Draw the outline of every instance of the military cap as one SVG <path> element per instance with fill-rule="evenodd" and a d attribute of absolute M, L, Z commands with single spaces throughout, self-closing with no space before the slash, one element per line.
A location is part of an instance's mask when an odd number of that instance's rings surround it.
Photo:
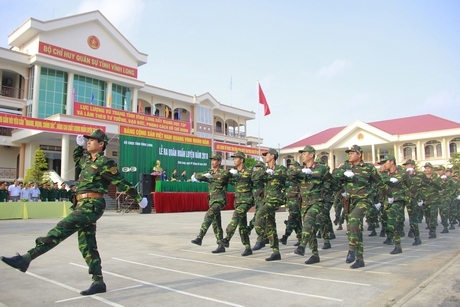
<path fill-rule="evenodd" d="M 215 154 L 213 155 L 208 159 L 213 160 L 222 161 L 222 157 L 219 155 Z"/>
<path fill-rule="evenodd" d="M 98 129 L 94 131 L 93 131 L 91 135 L 85 135 L 83 136 L 87 139 L 92 138 L 92 139 L 96 139 L 105 143 L 108 143 L 108 138 L 107 136 L 102 130 Z"/>
<path fill-rule="evenodd" d="M 395 159 L 394 155 L 389 154 L 387 155 L 379 161 L 379 164 L 382 164 L 389 160 L 391 161 L 391 160 L 395 161 Z"/>
<path fill-rule="evenodd" d="M 446 172 L 452 172 L 452 168 L 448 168 L 447 167 Z"/>
<path fill-rule="evenodd" d="M 299 153 L 308 152 L 315 154 L 316 152 L 315 148 L 309 145 L 306 145 L 303 150 L 300 150 L 298 151 Z"/>
<path fill-rule="evenodd" d="M 287 163 L 288 167 L 290 165 L 300 166 L 299 162 L 292 160 L 291 160 L 288 162 Z"/>
<path fill-rule="evenodd" d="M 442 165 L 437 166 L 436 169 L 435 167 L 436 171 L 444 170 L 445 172 L 446 168 Z"/>
<path fill-rule="evenodd" d="M 430 162 L 426 162 L 424 166 L 425 168 L 428 167 L 433 168 L 433 166 Z"/>
<path fill-rule="evenodd" d="M 415 165 L 415 161 L 411 159 L 407 159 L 409 160 L 405 160 L 407 161 L 401 165 L 406 165 L 411 164 Z"/>
<path fill-rule="evenodd" d="M 278 157 L 278 153 L 275 149 L 271 148 L 266 152 L 262 153 L 263 156 L 265 156 L 269 153 L 275 155 L 273 156 Z"/>
<path fill-rule="evenodd" d="M 354 145 L 352 146 L 344 152 L 347 152 L 345 153 L 354 152 L 358 152 L 362 154 L 363 152 L 362 148 L 361 147 L 357 145 Z"/>
<path fill-rule="evenodd" d="M 235 158 L 240 158 L 244 159 L 246 158 L 245 154 L 241 151 L 237 151 L 236 153 L 231 156 L 232 158 L 237 157 Z"/>
<path fill-rule="evenodd" d="M 261 161 L 257 162 L 258 163 L 254 166 L 257 167 L 264 167 L 265 165 L 265 163 Z"/>

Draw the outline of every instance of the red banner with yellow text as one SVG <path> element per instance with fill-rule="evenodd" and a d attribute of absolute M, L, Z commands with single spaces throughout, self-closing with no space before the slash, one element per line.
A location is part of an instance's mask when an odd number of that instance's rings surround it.
<path fill-rule="evenodd" d="M 99 129 L 106 131 L 104 126 L 91 125 L 75 123 L 54 121 L 40 119 L 9 114 L 4 113 L 0 113 L 0 126 L 14 128 L 27 129 L 38 130 L 56 133 L 75 134 L 91 134 L 94 130 Z"/>
<path fill-rule="evenodd" d="M 175 132 L 190 134 L 190 122 L 186 122 L 178 120 L 172 120 L 156 116 L 152 116 L 105 107 L 92 105 L 83 103 L 75 102 L 74 105 L 74 115 L 113 122 L 115 123 L 135 125 L 138 126 Z"/>
<path fill-rule="evenodd" d="M 214 149 L 215 151 L 226 152 L 234 153 L 238 151 L 241 151 L 247 155 L 254 156 L 259 156 L 259 148 L 254 147 L 250 147 L 219 142 L 214 142 Z M 261 146 L 260 150 L 260 154 L 264 153 L 265 152 L 269 150 L 266 148 L 262 148 Z"/>
<path fill-rule="evenodd" d="M 127 76 L 137 78 L 138 73 L 137 68 L 130 67 L 119 64 L 98 58 L 87 55 L 43 42 L 39 42 L 39 53 L 45 54 L 62 59 L 92 67 Z"/>
<path fill-rule="evenodd" d="M 123 135 L 132 136 L 162 140 L 173 142 L 198 145 L 205 146 L 211 146 L 212 141 L 209 139 L 192 136 L 187 136 L 169 133 L 158 131 L 140 128 L 131 127 L 125 126 L 119 126 L 119 134 Z"/>

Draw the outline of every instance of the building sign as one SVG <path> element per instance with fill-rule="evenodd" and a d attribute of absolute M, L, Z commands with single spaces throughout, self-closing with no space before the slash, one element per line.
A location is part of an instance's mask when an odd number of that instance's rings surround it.
<path fill-rule="evenodd" d="M 209 139 L 192 136 L 187 136 L 168 133 L 140 128 L 137 128 L 125 126 L 120 126 L 120 134 L 131 136 L 145 137 L 150 138 L 161 140 L 171 141 L 186 144 L 192 144 L 204 146 L 211 146 L 211 140 Z"/>
<path fill-rule="evenodd" d="M 100 41 L 96 36 L 92 35 L 88 37 L 87 42 L 90 48 L 94 49 L 98 49 L 100 46 Z"/>
<path fill-rule="evenodd" d="M 7 127 L 23 129 L 27 129 L 38 130 L 56 133 L 73 134 L 91 134 L 94 130 L 99 129 L 105 131 L 105 127 L 101 126 L 66 122 L 62 122 L 46 120 L 34 118 L 15 115 L 3 113 L 0 113 L 0 126 Z"/>
<path fill-rule="evenodd" d="M 87 55 L 63 48 L 42 42 L 39 42 L 39 53 L 45 54 L 62 59 L 73 62 L 92 67 L 115 73 L 135 78 L 137 78 L 137 68 L 133 68 L 98 58 Z"/>
<path fill-rule="evenodd" d="M 249 147 L 219 142 L 214 142 L 214 149 L 215 151 L 226 152 L 234 153 L 238 151 L 241 151 L 247 155 L 254 156 L 259 156 L 259 148 L 253 147 Z M 263 153 L 268 151 L 268 149 L 266 148 L 262 148 L 261 146 L 260 151 L 260 155 Z"/>
<path fill-rule="evenodd" d="M 157 129 L 188 134 L 190 134 L 190 122 L 187 122 L 169 119 L 156 116 L 152 116 L 110 108 L 76 102 L 74 104 L 74 115 L 113 122 L 116 123 L 134 125 L 153 129 Z"/>
<path fill-rule="evenodd" d="M 129 181 L 135 183 L 138 181 L 140 174 L 153 172 L 153 168 L 159 160 L 162 167 L 167 173 L 169 179 L 174 168 L 176 169 L 179 177 L 185 169 L 187 181 L 194 172 L 201 172 L 205 171 L 210 167 L 211 147 L 211 140 L 192 136 L 185 136 L 138 128 L 124 126 L 120 126 L 119 135 L 119 168 L 136 166 L 136 171 L 131 173 L 126 173 L 125 178 Z"/>

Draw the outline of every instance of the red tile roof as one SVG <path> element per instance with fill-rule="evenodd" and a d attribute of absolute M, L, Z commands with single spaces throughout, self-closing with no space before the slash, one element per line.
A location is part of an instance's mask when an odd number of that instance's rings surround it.
<path fill-rule="evenodd" d="M 368 123 L 370 125 L 391 135 L 400 135 L 424 132 L 439 130 L 454 129 L 460 128 L 460 123 L 455 122 L 428 114 L 417 116 L 409 117 L 387 120 Z M 303 139 L 282 148 L 293 148 L 308 145 L 314 145 L 326 143 L 328 141 L 347 126 L 343 126 L 328 129 Z"/>

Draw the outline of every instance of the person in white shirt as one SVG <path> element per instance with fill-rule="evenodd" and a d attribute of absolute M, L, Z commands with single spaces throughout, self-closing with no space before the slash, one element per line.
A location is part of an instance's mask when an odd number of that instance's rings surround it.
<path fill-rule="evenodd" d="M 37 202 L 40 198 L 40 190 L 38 186 L 38 183 L 33 183 L 33 187 L 31 187 L 29 191 L 30 195 L 30 198 L 33 202 Z"/>
<path fill-rule="evenodd" d="M 30 197 L 29 184 L 27 184 L 27 183 L 23 185 L 24 184 L 20 183 L 20 186 L 23 186 L 20 193 L 20 200 L 23 201 L 30 201 Z"/>
<path fill-rule="evenodd" d="M 17 202 L 20 196 L 21 188 L 18 183 L 18 180 L 16 179 L 13 184 L 8 187 L 9 199 L 14 202 Z"/>
<path fill-rule="evenodd" d="M 191 177 L 191 182 L 199 182 L 196 178 L 196 172 L 193 172 L 192 176 Z"/>

